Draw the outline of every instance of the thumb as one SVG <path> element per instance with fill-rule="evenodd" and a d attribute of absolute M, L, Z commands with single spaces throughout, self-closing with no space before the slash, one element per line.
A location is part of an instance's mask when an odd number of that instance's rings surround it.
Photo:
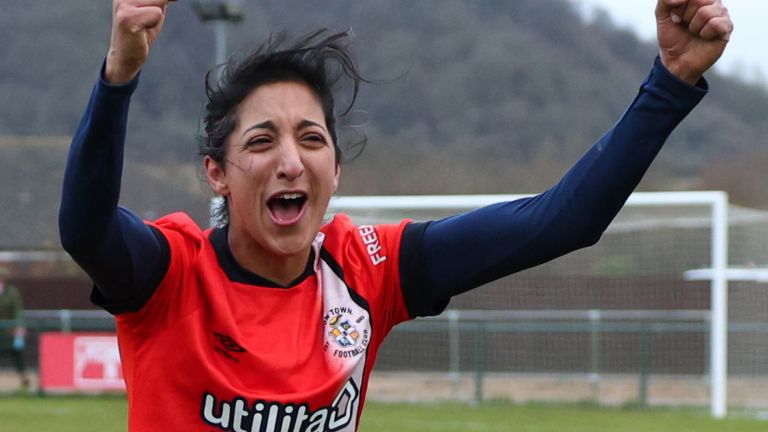
<path fill-rule="evenodd" d="M 659 22 L 668 18 L 676 23 L 680 22 L 688 0 L 658 0 L 655 12 L 657 20 Z"/>

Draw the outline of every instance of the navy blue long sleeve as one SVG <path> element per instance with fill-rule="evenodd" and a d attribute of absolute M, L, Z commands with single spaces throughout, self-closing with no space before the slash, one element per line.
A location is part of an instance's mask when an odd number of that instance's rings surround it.
<path fill-rule="evenodd" d="M 547 261 L 597 241 L 638 183 L 670 133 L 706 93 L 705 83 L 691 87 L 672 76 L 657 59 L 649 77 L 643 84 L 638 95 L 621 118 L 573 167 L 554 187 L 535 197 L 493 205 L 451 218 L 407 226 L 401 248 L 401 282 L 409 311 L 414 316 L 439 313 L 451 297 L 492 280 Z M 87 110 L 73 141 L 66 172 L 60 217 L 60 227 L 63 245 L 94 280 L 96 300 L 102 305 L 121 304 L 115 311 L 138 309 L 151 295 L 168 267 L 168 247 L 161 235 L 144 225 L 139 218 L 118 206 L 123 145 L 129 100 L 137 82 L 121 87 L 113 87 L 100 82 L 96 86 Z"/>
<path fill-rule="evenodd" d="M 542 194 L 529 198 L 492 205 L 464 214 L 437 221 L 409 226 L 404 235 L 401 261 L 410 266 L 402 271 L 402 284 L 411 316 L 438 314 L 447 304 L 451 297 L 493 280 L 548 261 L 572 251 L 595 243 L 622 207 L 675 127 L 696 105 L 706 93 L 706 82 L 702 79 L 697 87 L 689 86 L 670 74 L 657 58 L 652 71 L 641 87 L 639 93 L 620 119 L 568 172 L 557 184 Z"/>
<path fill-rule="evenodd" d="M 100 78 L 94 88 L 87 108 L 72 142 L 65 172 L 59 218 L 59 226 L 62 245 L 93 280 L 95 287 L 92 293 L 93 300 L 109 309 L 111 304 L 120 304 L 119 310 L 137 310 L 148 300 L 167 269 L 169 258 L 168 247 L 161 235 L 150 228 L 137 216 L 125 208 L 118 206 L 119 199 L 127 118 L 130 99 L 138 84 L 138 77 L 130 83 L 114 87 Z"/>

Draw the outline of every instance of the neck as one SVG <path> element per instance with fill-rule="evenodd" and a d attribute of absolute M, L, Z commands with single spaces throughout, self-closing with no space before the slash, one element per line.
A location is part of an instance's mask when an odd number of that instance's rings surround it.
<path fill-rule="evenodd" d="M 247 235 L 233 235 L 231 225 L 226 239 L 233 256 L 239 265 L 249 271 L 283 286 L 288 286 L 304 273 L 311 251 L 311 246 L 297 253 L 283 255 L 271 253 L 252 241 L 247 241 Z"/>

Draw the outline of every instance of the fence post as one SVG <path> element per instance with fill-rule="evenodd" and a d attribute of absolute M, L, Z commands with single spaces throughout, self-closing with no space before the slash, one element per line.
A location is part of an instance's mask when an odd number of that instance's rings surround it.
<path fill-rule="evenodd" d="M 477 326 L 475 334 L 474 348 L 475 354 L 474 356 L 475 360 L 475 402 L 479 404 L 483 401 L 483 390 L 485 370 L 485 335 L 486 331 L 484 322 L 476 322 Z"/>
<path fill-rule="evenodd" d="M 451 309 L 446 312 L 446 316 L 448 320 L 449 352 L 449 379 L 454 382 L 458 382 L 460 377 L 460 332 L 459 327 L 460 311 Z"/>
<path fill-rule="evenodd" d="M 728 330 L 728 280 L 726 274 L 728 263 L 728 195 L 723 192 L 718 192 L 717 199 L 712 206 L 712 266 L 713 272 L 711 286 L 711 311 L 710 358 L 712 396 L 711 405 L 711 415 L 716 418 L 724 418 L 727 412 L 727 368 L 728 346 L 727 342 Z"/>
<path fill-rule="evenodd" d="M 641 326 L 639 349 L 639 392 L 638 401 L 641 407 L 648 407 L 648 402 L 649 368 L 651 349 L 651 330 L 648 324 L 643 323 Z"/>
<path fill-rule="evenodd" d="M 71 332 L 72 327 L 71 322 L 72 318 L 72 314 L 71 310 L 67 309 L 59 309 L 59 315 L 61 326 L 60 328 L 62 333 L 67 333 Z"/>
<path fill-rule="evenodd" d="M 601 343 L 600 339 L 601 321 L 601 310 L 593 309 L 589 310 L 590 330 L 590 372 L 588 378 L 591 385 L 592 396 L 595 401 L 599 400 L 599 383 L 601 378 L 599 373 L 600 367 L 600 347 Z"/>

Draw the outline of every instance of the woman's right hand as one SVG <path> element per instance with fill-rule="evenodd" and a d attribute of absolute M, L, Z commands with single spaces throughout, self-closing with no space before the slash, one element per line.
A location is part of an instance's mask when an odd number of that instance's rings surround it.
<path fill-rule="evenodd" d="M 104 80 L 112 84 L 123 84 L 132 80 L 138 73 L 145 62 L 150 48 L 157 38 L 163 26 L 167 6 L 170 0 L 113 0 L 113 17 L 110 49 L 107 56 Z"/>

